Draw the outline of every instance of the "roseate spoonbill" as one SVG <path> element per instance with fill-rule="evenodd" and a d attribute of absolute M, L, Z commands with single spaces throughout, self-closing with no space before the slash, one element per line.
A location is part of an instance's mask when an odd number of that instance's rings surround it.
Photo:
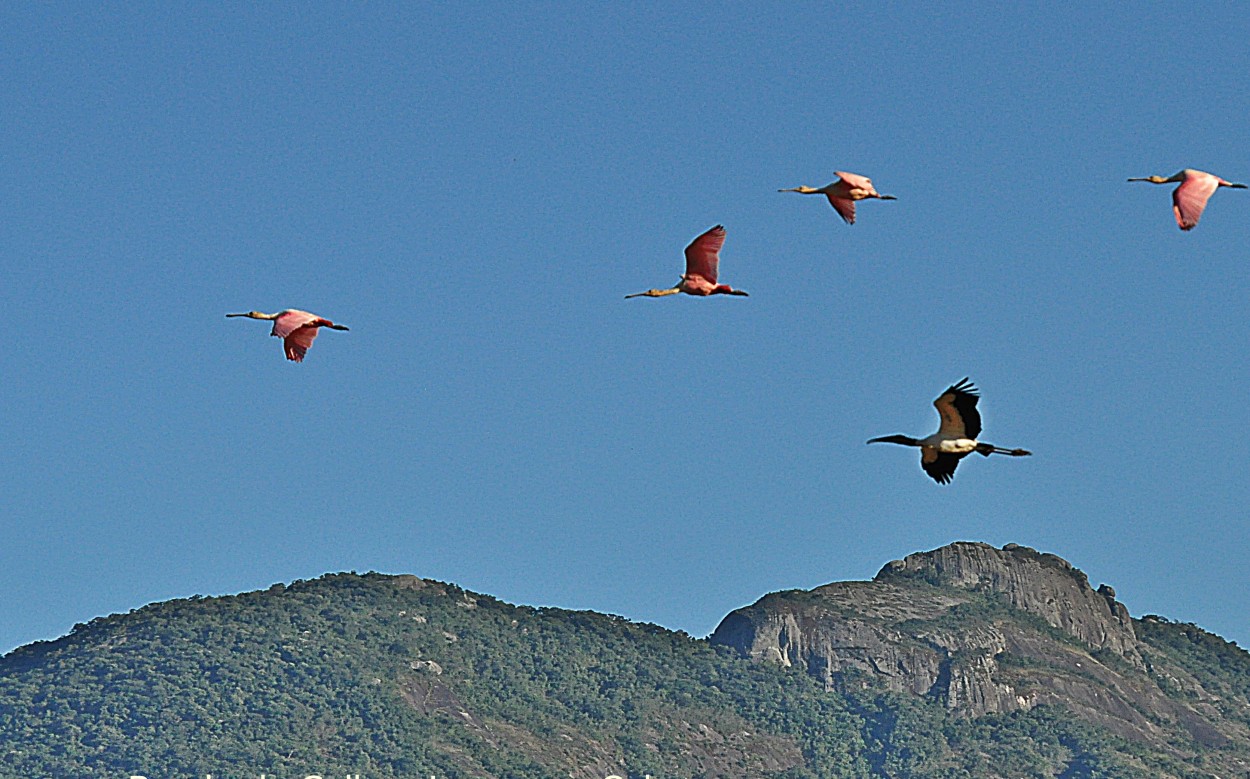
<path fill-rule="evenodd" d="M 717 225 L 693 240 L 685 249 L 686 270 L 678 284 L 674 288 L 660 289 L 653 289 L 643 292 L 626 295 L 625 299 L 642 296 L 656 297 L 682 293 L 698 296 L 721 294 L 740 296 L 748 296 L 747 292 L 734 289 L 727 285 L 717 283 L 719 252 L 725 241 L 726 233 L 724 226 Z"/>
<path fill-rule="evenodd" d="M 933 404 L 940 414 L 941 422 L 939 431 L 923 439 L 916 439 L 901 434 L 871 439 L 866 443 L 885 442 L 921 448 L 921 465 L 923 470 L 939 484 L 945 484 L 951 481 L 959 461 L 973 451 L 987 457 L 992 454 L 1002 454 L 1012 456 L 1028 456 L 1032 453 L 1023 449 L 1007 449 L 976 440 L 981 431 L 981 419 L 976 407 L 979 397 L 977 390 L 966 377 L 947 389 Z"/>
<path fill-rule="evenodd" d="M 311 346 L 320 328 L 325 327 L 336 330 L 347 331 L 348 327 L 337 324 L 311 313 L 300 310 L 288 309 L 272 314 L 255 311 L 229 314 L 225 317 L 244 317 L 273 321 L 271 336 L 279 337 L 283 339 L 286 358 L 291 361 L 302 362 L 307 351 Z"/>
<path fill-rule="evenodd" d="M 824 194 L 834 209 L 848 224 L 854 224 L 856 219 L 855 201 L 871 198 L 886 200 L 896 200 L 896 196 L 879 194 L 868 177 L 843 171 L 835 171 L 838 180 L 820 188 L 813 188 L 805 186 L 777 190 L 781 192 L 797 192 L 803 194 Z"/>
<path fill-rule="evenodd" d="M 1129 178 L 1128 181 L 1144 181 L 1156 184 L 1180 182 L 1180 186 L 1172 192 L 1174 214 L 1180 230 L 1187 231 L 1193 229 L 1198 222 L 1209 198 L 1221 186 L 1238 189 L 1247 189 L 1247 184 L 1232 183 L 1212 174 L 1193 169 L 1184 169 L 1167 178 L 1157 175 L 1139 178 Z"/>

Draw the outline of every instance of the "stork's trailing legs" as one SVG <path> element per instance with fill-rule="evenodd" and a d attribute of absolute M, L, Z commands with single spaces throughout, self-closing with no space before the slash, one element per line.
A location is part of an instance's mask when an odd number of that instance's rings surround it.
<path fill-rule="evenodd" d="M 1032 452 L 1021 448 L 1009 449 L 996 446 L 988 443 L 978 442 L 976 449 L 977 453 L 987 457 L 993 454 L 1001 454 L 1011 456 L 1031 456 Z"/>

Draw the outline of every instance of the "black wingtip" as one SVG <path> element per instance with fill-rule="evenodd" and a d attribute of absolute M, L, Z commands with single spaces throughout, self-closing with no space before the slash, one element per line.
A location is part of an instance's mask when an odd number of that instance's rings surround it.
<path fill-rule="evenodd" d="M 979 391 L 971 381 L 969 377 L 966 376 L 949 387 L 947 391 L 965 394 L 979 398 Z"/>

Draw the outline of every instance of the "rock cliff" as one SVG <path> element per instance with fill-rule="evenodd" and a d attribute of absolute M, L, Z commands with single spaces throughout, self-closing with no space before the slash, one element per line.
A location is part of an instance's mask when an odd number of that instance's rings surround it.
<path fill-rule="evenodd" d="M 1211 746 L 1250 740 L 1250 732 L 1242 724 L 1206 725 L 1217 697 L 1182 670 L 1147 662 L 1148 647 L 1139 640 L 1133 619 L 1108 585 L 1093 589 L 1084 573 L 1058 557 L 1011 543 L 1000 550 L 985 544 L 961 542 L 887 563 L 871 582 L 832 583 L 812 590 L 775 593 L 728 615 L 709 639 L 753 659 L 798 667 L 822 680 L 828 689 L 877 686 L 937 699 L 955 714 L 970 716 L 1030 709 L 1041 704 L 1062 704 L 1081 717 L 1128 738 L 1162 744 L 1178 729 Z M 1158 679 L 1170 678 L 1169 689 L 1186 688 L 1188 696 L 1166 695 Z"/>

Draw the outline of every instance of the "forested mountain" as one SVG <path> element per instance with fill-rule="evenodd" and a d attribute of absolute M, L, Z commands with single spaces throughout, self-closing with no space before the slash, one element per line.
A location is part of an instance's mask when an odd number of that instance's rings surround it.
<path fill-rule="evenodd" d="M 1194 626 L 1153 618 L 1133 620 L 1108 589 L 1091 590 L 1083 574 L 1057 558 L 1022 548 L 958 544 L 889 564 L 875 580 L 772 595 L 729 616 L 709 641 L 598 613 L 520 607 L 415 576 L 335 574 L 236 596 L 175 600 L 80 624 L 65 638 L 21 647 L 0 660 L 0 777 L 306 777 L 576 777 L 962 777 L 1229 777 L 1250 775 L 1250 654 Z"/>

